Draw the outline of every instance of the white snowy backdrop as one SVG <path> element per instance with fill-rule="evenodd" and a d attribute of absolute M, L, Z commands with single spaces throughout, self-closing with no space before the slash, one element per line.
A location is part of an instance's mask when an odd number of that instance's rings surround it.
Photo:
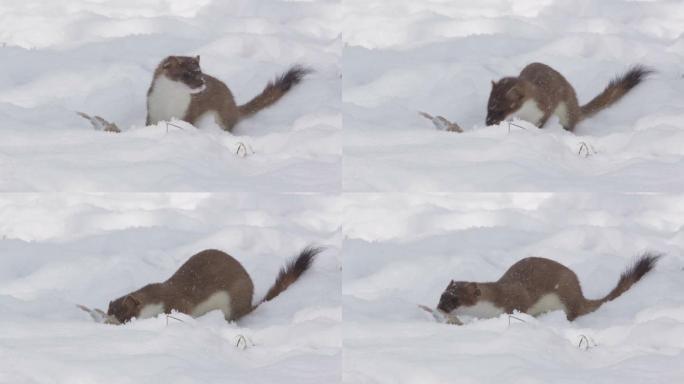
<path fill-rule="evenodd" d="M 684 2 L 677 0 L 634 1 L 624 0 L 421 0 L 345 0 L 343 71 L 344 155 L 343 186 L 350 191 L 684 191 L 684 74 Z M 518 123 L 522 128 L 506 125 L 485 127 L 486 105 L 492 79 L 517 75 L 527 63 L 541 61 L 560 71 L 576 89 L 580 103 L 586 103 L 605 87 L 610 79 L 638 62 L 652 67 L 659 72 L 624 98 L 620 103 L 581 123 L 574 133 L 563 131 L 554 117 L 542 131 L 527 123 Z M 430 122 L 416 113 L 420 110 L 457 122 L 467 132 L 460 134 L 436 130 Z"/>
<path fill-rule="evenodd" d="M 0 196 L 0 368 L 0 383 L 331 383 L 339 381 L 341 367 L 340 232 L 340 206 L 338 199 L 312 196 L 262 196 L 258 198 L 237 194 L 190 194 L 154 195 L 136 194 L 80 195 L 76 194 Z M 227 323 L 217 310 L 195 320 L 182 314 L 173 315 L 181 321 L 160 316 L 119 326 L 97 324 L 74 304 L 105 309 L 109 301 L 151 282 L 166 280 L 191 255 L 206 248 L 222 249 L 242 262 L 255 283 L 255 300 L 262 297 L 273 282 L 280 266 L 311 242 L 328 248 L 315 260 L 312 269 L 286 291 L 236 323 Z M 234 347 L 240 334 L 248 339 L 248 349 Z"/>
<path fill-rule="evenodd" d="M 324 1 L 298 2 L 267 0 L 145 0 L 103 1 L 94 0 L 26 1 L 0 0 L 0 187 L 2 191 L 74 190 L 79 191 L 230 191 L 237 190 L 298 191 L 338 191 L 341 174 L 340 47 L 339 2 Z M 214 123 L 198 130 L 188 125 L 144 127 L 146 111 L 145 98 L 155 68 L 161 59 L 170 54 L 201 55 L 202 70 L 226 82 L 240 105 L 259 93 L 267 82 L 297 62 L 311 67 L 317 71 L 271 108 L 239 124 L 231 134 L 221 131 Z M 97 132 L 73 111 L 81 111 L 113 121 L 125 131 L 120 134 Z M 256 152 L 245 159 L 234 155 L 241 141 Z"/>
<path fill-rule="evenodd" d="M 560 194 L 464 194 L 442 195 L 399 194 L 350 194 L 345 197 L 343 262 L 344 352 L 344 383 L 355 383 L 678 383 L 684 381 L 684 202 L 683 196 Z M 449 280 L 494 281 L 517 260 L 529 256 L 541 256 L 559 261 L 575 271 L 588 298 L 601 298 L 613 288 L 620 274 L 640 252 L 647 250 L 665 252 L 655 270 L 617 299 L 570 323 L 558 310 L 537 318 L 518 313 L 515 320 L 505 315 L 492 319 L 475 320 L 459 326 L 436 323 L 431 316 L 415 306 L 419 303 L 434 307 Z"/>

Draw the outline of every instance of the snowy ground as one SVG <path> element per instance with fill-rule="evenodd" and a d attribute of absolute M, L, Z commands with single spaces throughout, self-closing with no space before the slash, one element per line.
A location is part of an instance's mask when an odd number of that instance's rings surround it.
<path fill-rule="evenodd" d="M 0 197 L 0 314 L 0 383 L 331 383 L 339 381 L 341 367 L 340 232 L 338 199 L 312 196 L 262 196 L 256 199 L 245 194 L 193 195 L 140 195 L 130 194 L 72 195 L 20 195 Z M 207 248 L 223 249 L 242 262 L 255 282 L 255 297 L 261 298 L 272 283 L 281 265 L 310 242 L 327 246 L 307 274 L 282 294 L 236 323 L 226 323 L 219 312 L 212 312 L 198 319 L 176 314 L 180 321 L 161 316 L 121 326 L 96 324 L 74 304 L 105 308 L 108 301 L 148 283 L 167 279 L 190 255 Z M 234 347 L 239 334 L 251 341 L 247 350 Z"/>
<path fill-rule="evenodd" d="M 344 151 L 343 187 L 348 191 L 682 191 L 684 186 L 684 121 L 684 2 L 679 0 L 651 1 L 601 0 L 497 0 L 473 1 L 345 0 L 343 71 Z M 536 61 L 547 63 L 562 73 L 575 87 L 581 104 L 596 96 L 612 77 L 638 62 L 654 67 L 658 73 L 613 107 L 580 124 L 574 134 L 562 130 L 555 117 L 542 131 L 528 124 L 484 126 L 490 80 L 518 74 L 526 64 Z M 417 114 L 420 109 L 456 122 L 467 131 L 461 134 L 436 130 L 430 122 Z M 592 154 L 587 158 L 585 149 L 578 155 L 584 142 Z"/>
<path fill-rule="evenodd" d="M 478 194 L 420 195 L 357 194 L 345 197 L 343 262 L 344 350 L 344 383 L 674 383 L 684 381 L 684 223 L 684 197 L 659 196 L 566 194 L 498 195 Z M 436 323 L 415 304 L 435 305 L 449 280 L 494 281 L 516 260 L 533 255 L 554 258 L 577 272 L 587 298 L 600 298 L 612 289 L 623 269 L 644 249 L 667 253 L 655 270 L 622 296 L 570 324 L 560 310 L 535 318 L 519 313 L 514 320 L 505 315 L 490 320 L 472 320 L 462 327 Z"/>
<path fill-rule="evenodd" d="M 79 191 L 226 191 L 243 190 L 292 191 L 330 191 L 339 189 L 341 173 L 340 57 L 341 47 L 338 3 L 325 1 L 303 2 L 256 0 L 210 1 L 171 0 L 119 1 L 69 0 L 56 2 L 0 0 L 0 144 L 0 191 L 74 190 Z M 187 125 L 144 127 L 146 93 L 159 60 L 170 54 L 201 55 L 202 70 L 226 82 L 241 105 L 260 92 L 266 83 L 295 63 L 308 65 L 317 71 L 274 106 L 239 124 L 231 135 L 212 124 L 199 130 Z M 75 114 L 74 110 L 99 115 L 118 124 L 125 132 L 117 135 L 94 131 L 88 122 Z M 255 153 L 245 159 L 234 155 L 240 142 L 248 144 Z"/>

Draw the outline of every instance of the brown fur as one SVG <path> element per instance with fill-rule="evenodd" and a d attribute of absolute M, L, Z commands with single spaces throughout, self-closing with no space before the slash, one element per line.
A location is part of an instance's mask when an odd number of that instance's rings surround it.
<path fill-rule="evenodd" d="M 598 300 L 592 300 L 584 298 L 579 281 L 575 273 L 564 265 L 550 259 L 534 257 L 522 259 L 510 267 L 498 281 L 485 283 L 451 281 L 441 296 L 438 309 L 447 313 L 451 312 L 461 306 L 471 306 L 482 300 L 489 301 L 509 314 L 515 311 L 526 312 L 545 295 L 553 293 L 557 295 L 566 308 L 566 317 L 572 321 L 577 317 L 594 311 L 604 303 L 616 298 L 626 291 L 647 273 L 652 270 L 661 255 L 646 253 L 639 258 L 635 264 L 623 272 L 615 288 L 603 298 Z"/>
<path fill-rule="evenodd" d="M 292 284 L 299 279 L 302 274 L 309 269 L 312 262 L 316 254 L 320 253 L 323 250 L 320 248 L 306 247 L 297 258 L 292 260 L 280 270 L 275 282 L 263 299 L 262 302 L 271 300 L 287 289 Z"/>
<path fill-rule="evenodd" d="M 285 73 L 268 83 L 262 92 L 246 104 L 239 107 L 239 113 L 241 118 L 248 117 L 265 108 L 273 104 L 285 94 L 294 86 L 300 82 L 304 76 L 312 72 L 312 70 L 298 65 L 295 65 Z"/>
<path fill-rule="evenodd" d="M 310 266 L 314 258 L 323 249 L 306 247 L 294 261 L 290 261 L 286 267 L 281 270 L 275 282 L 264 299 L 257 305 L 252 305 L 253 291 L 253 282 L 249 275 L 239 262 L 228 254 L 218 250 L 207 250 L 199 252 L 186 261 L 169 279 L 161 283 L 153 283 L 110 302 L 107 314 L 116 317 L 122 324 L 139 315 L 141 310 L 145 305 L 163 303 L 165 314 L 174 310 L 191 315 L 194 308 L 218 291 L 227 291 L 230 297 L 231 313 L 225 320 L 236 320 L 251 312 L 260 304 L 275 297 L 298 279 Z"/>
<path fill-rule="evenodd" d="M 194 57 L 180 56 L 169 56 L 162 61 L 155 70 L 153 79 L 147 93 L 149 97 L 159 76 L 165 75 L 172 80 L 182 82 L 194 89 L 206 86 L 205 90 L 192 95 L 190 104 L 184 116 L 177 117 L 192 124 L 196 124 L 199 118 L 207 112 L 215 112 L 217 116 L 217 122 L 224 130 L 229 131 L 242 119 L 253 115 L 259 111 L 272 105 L 288 92 L 292 87 L 300 82 L 304 76 L 312 72 L 312 70 L 296 65 L 267 85 L 261 93 L 244 105 L 237 106 L 232 92 L 221 80 L 201 72 L 199 65 L 199 56 Z M 150 117 L 148 99 L 148 110 L 146 125 L 156 124 Z"/>
<path fill-rule="evenodd" d="M 561 74 L 552 68 L 542 63 L 533 63 L 528 65 L 523 69 L 518 77 L 505 77 L 498 82 L 492 81 L 492 89 L 489 97 L 486 124 L 491 125 L 498 124 L 520 108 L 526 101 L 533 99 L 543 113 L 541 120 L 531 122 L 539 127 L 543 127 L 548 120 L 554 113 L 560 103 L 565 103 L 567 114 L 567 121 L 561 123 L 567 131 L 573 131 L 577 123 L 614 104 L 653 71 L 642 66 L 635 66 L 624 74 L 613 79 L 601 93 L 586 105 L 580 107 L 574 88 Z"/>

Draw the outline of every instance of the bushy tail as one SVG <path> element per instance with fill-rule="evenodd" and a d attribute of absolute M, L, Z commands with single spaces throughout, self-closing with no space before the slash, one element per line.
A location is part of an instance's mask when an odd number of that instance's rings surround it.
<path fill-rule="evenodd" d="M 613 79 L 602 92 L 588 103 L 581 107 L 582 119 L 590 117 L 602 110 L 610 106 L 619 100 L 633 88 L 639 84 L 650 74 L 655 71 L 641 65 L 636 65 L 624 74 Z"/>
<path fill-rule="evenodd" d="M 623 272 L 615 288 L 606 296 L 600 300 L 601 304 L 615 299 L 628 290 L 646 274 L 653 269 L 656 263 L 662 256 L 661 254 L 651 253 L 647 252 L 637 259 L 637 261 Z"/>
<path fill-rule="evenodd" d="M 262 92 L 247 103 L 238 107 L 241 119 L 253 115 L 261 110 L 270 106 L 276 102 L 294 86 L 302 81 L 304 76 L 314 71 L 313 70 L 299 65 L 295 65 L 286 72 L 267 84 Z"/>
<path fill-rule="evenodd" d="M 305 272 L 309 269 L 316 255 L 324 250 L 322 248 L 312 247 L 310 246 L 305 248 L 300 252 L 299 256 L 291 260 L 280 270 L 274 283 L 260 303 L 268 301 L 274 298 L 284 291 L 300 277 Z"/>

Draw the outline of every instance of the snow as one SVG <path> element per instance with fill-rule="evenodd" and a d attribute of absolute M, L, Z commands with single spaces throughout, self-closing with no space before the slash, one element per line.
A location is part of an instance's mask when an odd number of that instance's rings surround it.
<path fill-rule="evenodd" d="M 0 0 L 0 193 L 0 383 L 414 383 L 684 383 L 684 47 L 684 2 L 680 0 L 73 0 Z M 326 246 L 309 272 L 282 294 L 237 322 L 226 322 L 217 310 L 196 318 L 174 312 L 117 326 L 97 323 L 75 305 L 106 309 L 109 301 L 151 282 L 164 281 L 195 252 L 216 247 L 239 259 L 255 282 L 255 301 L 265 294 L 281 266 L 308 244 Z M 521 257 L 538 256 L 555 259 L 577 272 L 586 298 L 604 297 L 630 262 L 646 250 L 665 253 L 654 270 L 623 295 L 571 323 L 559 310 L 535 317 L 522 313 L 483 319 L 460 315 L 463 325 L 448 324 L 418 306 L 433 308 L 450 280 L 493 281 Z M 195 125 L 176 120 L 145 126 L 146 96 L 157 63 L 171 55 L 200 55 L 203 71 L 227 83 L 239 105 L 251 100 L 270 81 L 297 63 L 315 70 L 273 106 L 239 123 L 229 134 L 207 118 Z M 595 96 L 617 75 L 640 63 L 657 71 L 615 105 L 566 132 L 553 116 L 542 130 L 522 120 L 484 126 L 490 81 L 517 74 L 531 61 L 549 64 L 570 80 L 582 105 Z M 76 111 L 114 122 L 121 133 L 98 131 Z"/>
<path fill-rule="evenodd" d="M 323 192 L 339 190 L 341 173 L 340 34 L 338 3 L 332 2 L 281 2 L 249 0 L 218 1 L 158 0 L 108 2 L 88 0 L 69 0 L 56 2 L 0 0 L 0 119 L 2 126 L 0 133 L 0 190 L 7 191 L 237 191 L 252 191 Z M 316 70 L 272 107 L 238 124 L 231 135 L 212 123 L 197 129 L 182 122 L 145 127 L 146 95 L 156 65 L 169 54 L 201 55 L 202 70 L 226 82 L 240 105 L 257 95 L 268 82 L 298 62 Z M 124 132 L 119 135 L 96 131 L 74 112 L 80 111 L 115 122 Z M 255 154 L 245 157 L 235 155 L 241 142 L 251 148 Z"/>
<path fill-rule="evenodd" d="M 680 382 L 684 379 L 684 278 L 684 196 L 616 194 L 411 194 L 351 194 L 344 197 L 343 300 L 344 383 L 627 383 Z M 595 311 L 570 323 L 559 310 L 536 318 L 520 313 L 488 319 L 463 318 L 464 326 L 439 323 L 416 305 L 435 306 L 450 280 L 495 281 L 517 260 L 531 255 L 556 259 L 577 273 L 586 298 L 601 298 L 614 287 L 621 272 L 642 252 L 651 250 L 665 254 L 654 270 L 624 294 Z"/>
<path fill-rule="evenodd" d="M 684 189 L 684 68 L 684 2 L 677 0 L 645 1 L 607 0 L 603 1 L 525 0 L 450 1 L 429 0 L 421 1 L 345 0 L 343 71 L 344 155 L 343 183 L 345 191 L 474 191 L 655 191 L 672 192 Z M 658 71 L 618 103 L 579 124 L 574 133 L 564 131 L 554 116 L 542 130 L 522 121 L 486 127 L 484 122 L 491 80 L 517 75 L 530 62 L 543 62 L 561 72 L 575 88 L 581 105 L 601 92 L 611 78 L 640 62 Z M 430 121 L 419 115 L 418 111 L 443 116 L 465 130 L 464 134 L 437 130 Z"/>
<path fill-rule="evenodd" d="M 341 366 L 341 332 L 339 203 L 331 197 L 279 195 L 255 197 L 242 193 L 218 194 L 106 194 L 88 195 L 71 193 L 63 194 L 25 194 L 0 196 L 0 252 L 4 264 L 0 274 L 0 383 L 240 383 L 315 383 L 339 381 Z M 327 246 L 305 275 L 277 297 L 237 322 L 227 323 L 218 310 L 196 319 L 177 313 L 168 319 L 165 315 L 117 326 L 96 323 L 75 304 L 106 309 L 109 301 L 146 284 L 165 280 L 190 256 L 206 248 L 223 249 L 241 262 L 255 283 L 255 300 L 261 299 L 273 282 L 280 267 L 308 244 Z"/>

